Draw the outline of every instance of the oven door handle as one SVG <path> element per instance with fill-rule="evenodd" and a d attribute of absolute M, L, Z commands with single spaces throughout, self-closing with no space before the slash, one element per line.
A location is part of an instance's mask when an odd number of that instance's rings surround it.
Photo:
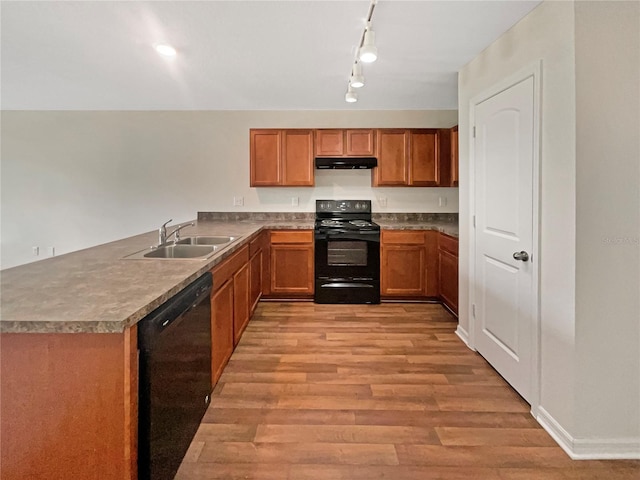
<path fill-rule="evenodd" d="M 335 229 L 325 231 L 321 232 L 329 236 L 345 234 L 351 235 L 355 237 L 370 235 L 379 235 L 380 232 L 376 230 L 357 230 Z"/>

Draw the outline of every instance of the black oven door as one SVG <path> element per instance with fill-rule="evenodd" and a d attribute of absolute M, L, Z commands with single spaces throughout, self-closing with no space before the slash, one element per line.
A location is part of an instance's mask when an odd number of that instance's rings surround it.
<path fill-rule="evenodd" d="M 315 299 L 317 303 L 379 303 L 380 251 L 380 232 L 376 230 L 362 230 L 354 231 L 339 229 L 321 229 L 315 232 L 315 266 L 316 288 Z"/>

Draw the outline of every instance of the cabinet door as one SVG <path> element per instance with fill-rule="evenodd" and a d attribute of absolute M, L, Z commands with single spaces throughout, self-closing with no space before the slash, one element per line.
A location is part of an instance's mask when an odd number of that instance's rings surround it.
<path fill-rule="evenodd" d="M 237 345 L 243 332 L 247 325 L 250 317 L 249 288 L 249 265 L 248 263 L 243 266 L 234 274 L 233 281 L 233 302 L 234 300 L 233 316 L 234 345 Z"/>
<path fill-rule="evenodd" d="M 439 186 L 439 180 L 438 141 L 438 132 L 433 128 L 428 130 L 412 130 L 410 134 L 410 157 L 409 185 L 416 186 Z"/>
<path fill-rule="evenodd" d="M 321 129 L 315 131 L 315 156 L 342 156 L 344 153 L 344 131 L 335 129 L 333 130 Z"/>
<path fill-rule="evenodd" d="M 450 186 L 457 187 L 459 178 L 458 171 L 459 167 L 458 134 L 458 126 L 456 126 L 451 129 L 451 179 Z"/>
<path fill-rule="evenodd" d="M 375 135 L 373 129 L 355 129 L 351 130 L 346 130 L 346 142 L 347 146 L 346 151 L 346 156 L 374 156 L 375 152 L 375 144 L 374 139 Z"/>
<path fill-rule="evenodd" d="M 250 186 L 269 186 L 280 185 L 282 181 L 281 162 L 281 144 L 282 142 L 280 130 L 250 130 Z"/>
<path fill-rule="evenodd" d="M 253 314 L 262 294 L 262 264 L 263 260 L 262 249 L 260 249 L 251 257 L 249 265 L 249 270 L 250 284 L 249 288 L 250 292 L 249 296 L 250 310 L 251 314 Z"/>
<path fill-rule="evenodd" d="M 427 281 L 427 264 L 425 242 L 428 232 L 420 230 L 405 231 L 395 230 L 382 230 L 381 235 L 381 294 L 387 296 L 420 297 L 426 295 Z"/>
<path fill-rule="evenodd" d="M 439 252 L 439 293 L 441 298 L 448 307 L 457 314 L 458 298 L 458 257 L 447 251 L 441 249 Z"/>
<path fill-rule="evenodd" d="M 405 130 L 382 129 L 376 131 L 377 141 L 377 146 L 378 166 L 373 169 L 373 186 L 387 186 L 408 185 L 408 145 L 409 131 Z"/>
<path fill-rule="evenodd" d="M 284 130 L 283 135 L 282 157 L 283 171 L 283 180 L 282 185 L 289 186 L 314 186 L 313 147 L 313 130 Z"/>
<path fill-rule="evenodd" d="M 214 292 L 211 299 L 212 321 L 212 385 L 216 384 L 233 351 L 233 309 L 234 305 L 233 296 L 233 280 L 229 279 L 221 288 Z"/>
<path fill-rule="evenodd" d="M 425 296 L 426 286 L 425 249 L 423 245 L 382 245 L 381 250 L 381 294 L 389 296 Z"/>
<path fill-rule="evenodd" d="M 425 256 L 426 279 L 425 296 L 437 298 L 439 295 L 439 278 L 438 255 L 438 241 L 440 233 L 434 230 L 424 231 L 425 237 Z"/>
<path fill-rule="evenodd" d="M 271 261 L 271 286 L 270 290 L 272 294 L 312 295 L 314 291 L 313 245 L 301 244 L 272 244 L 270 249 Z"/>

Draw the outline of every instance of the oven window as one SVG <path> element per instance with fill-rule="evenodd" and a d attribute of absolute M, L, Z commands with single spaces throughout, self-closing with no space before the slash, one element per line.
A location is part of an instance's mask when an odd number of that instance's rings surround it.
<path fill-rule="evenodd" d="M 328 241 L 328 257 L 327 261 L 329 265 L 339 266 L 343 265 L 358 266 L 367 266 L 367 243 L 364 241 Z"/>

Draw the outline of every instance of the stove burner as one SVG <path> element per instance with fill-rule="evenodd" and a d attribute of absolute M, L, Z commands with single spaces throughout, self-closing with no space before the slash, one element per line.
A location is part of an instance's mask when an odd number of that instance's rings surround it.
<path fill-rule="evenodd" d="M 324 226 L 342 226 L 343 224 L 343 222 L 339 220 L 328 219 L 324 219 L 321 221 L 321 225 Z"/>
<path fill-rule="evenodd" d="M 360 227 L 369 227 L 373 225 L 369 222 L 364 220 L 356 219 L 358 220 L 353 220 L 349 221 L 349 223 L 355 226 Z"/>

